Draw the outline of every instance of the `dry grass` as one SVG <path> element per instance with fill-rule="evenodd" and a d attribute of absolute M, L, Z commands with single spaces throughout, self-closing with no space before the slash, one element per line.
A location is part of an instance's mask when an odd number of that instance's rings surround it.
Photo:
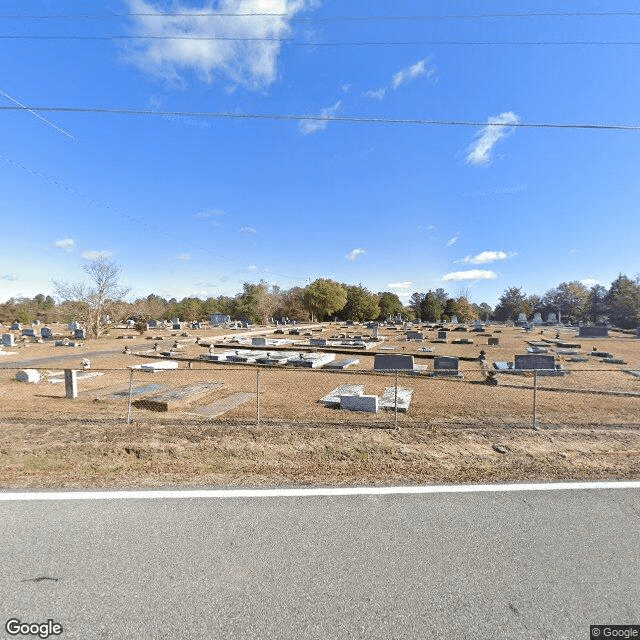
<path fill-rule="evenodd" d="M 134 425 L 103 425 L 71 423 L 63 425 L 0 425 L 0 485 L 4 487 L 94 487 L 239 485 L 243 486 L 450 483 L 546 480 L 638 478 L 640 469 L 640 432 L 636 429 L 547 429 L 540 431 L 498 428 L 441 428 L 404 428 L 398 431 L 355 428 L 268 426 Z M 493 451 L 492 444 L 499 444 L 508 449 L 506 455 Z"/>
<path fill-rule="evenodd" d="M 610 392 L 640 393 L 640 380 L 621 371 L 624 369 L 640 369 L 640 340 L 619 333 L 608 339 L 580 340 L 568 330 L 561 333 L 563 340 L 582 343 L 582 354 L 595 346 L 629 362 L 623 366 L 602 365 L 596 358 L 587 363 L 566 363 L 566 358 L 558 358 L 574 372 L 565 378 L 539 378 L 538 421 L 544 428 L 537 432 L 527 428 L 532 422 L 532 378 L 501 375 L 499 387 L 483 385 L 484 373 L 476 361 L 461 361 L 465 380 L 431 379 L 423 376 L 400 376 L 399 385 L 415 389 L 409 413 L 399 415 L 400 431 L 392 431 L 394 413 L 356 414 L 322 406 L 320 398 L 340 384 L 364 384 L 365 392 L 381 395 L 384 387 L 393 386 L 393 376 L 372 374 L 373 355 L 358 351 L 356 369 L 338 373 L 270 368 L 260 370 L 260 427 L 255 427 L 256 402 L 247 402 L 214 421 L 195 415 L 190 410 L 163 414 L 134 409 L 134 424 L 126 425 L 127 398 L 115 399 L 112 392 L 129 387 L 129 365 L 142 362 L 137 356 L 119 353 L 126 343 L 134 351 L 149 348 L 153 342 L 140 337 L 132 341 L 113 337 L 88 342 L 81 349 L 54 347 L 51 343 L 18 345 L 18 362 L 44 358 L 50 372 L 78 364 L 91 352 L 92 370 L 103 369 L 104 375 L 79 381 L 80 397 L 72 401 L 64 398 L 64 386 L 45 380 L 38 385 L 17 384 L 14 369 L 0 370 L 0 485 L 6 487 L 164 486 L 165 485 L 361 484 L 483 482 L 553 479 L 638 478 L 640 454 L 640 397 L 611 394 Z M 555 337 L 555 328 L 526 334 L 518 329 L 501 328 L 499 347 L 487 347 L 487 338 L 473 333 L 451 333 L 474 339 L 475 345 L 430 344 L 436 332 L 428 332 L 424 343 L 405 342 L 402 332 L 384 331 L 396 353 L 422 354 L 417 350 L 424 345 L 435 348 L 435 354 L 473 358 L 484 348 L 489 360 L 512 360 L 516 353 L 525 353 L 527 340 Z M 226 384 L 213 399 L 239 392 L 256 392 L 256 368 L 236 365 L 212 365 L 194 361 L 192 369 L 182 362 L 179 370 L 154 374 L 135 372 L 134 386 L 156 384 L 175 387 L 200 381 L 219 381 Z M 164 330 L 163 350 L 176 339 L 186 342 L 185 355 L 195 358 L 206 349 Z M 212 335 L 212 330 L 190 331 L 191 337 Z M 59 361 L 60 356 L 75 355 L 77 364 Z M 492 450 L 493 443 L 507 447 L 506 455 Z M 578 389 L 597 389 L 600 394 L 567 392 Z M 322 335 L 329 336 L 339 331 L 331 326 Z M 366 329 L 355 327 L 351 332 L 366 333 Z"/>

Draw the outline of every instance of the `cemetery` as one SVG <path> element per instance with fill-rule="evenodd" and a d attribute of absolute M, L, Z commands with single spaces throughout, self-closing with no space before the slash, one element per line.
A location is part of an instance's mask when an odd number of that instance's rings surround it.
<path fill-rule="evenodd" d="M 516 456 L 518 473 L 530 468 L 538 479 L 566 462 L 558 456 L 558 446 L 581 468 L 617 448 L 639 449 L 633 435 L 640 419 L 640 342 L 635 333 L 608 329 L 608 336 L 579 337 L 579 327 L 535 325 L 535 329 L 491 323 L 465 325 L 416 323 L 305 323 L 283 332 L 281 324 L 253 327 L 232 321 L 217 325 L 205 321 L 198 326 L 173 320 L 140 335 L 125 324 L 96 340 L 75 338 L 80 327 L 54 324 L 40 327 L 34 333 L 3 327 L 0 364 L 0 447 L 12 452 L 17 441 L 24 452 L 39 446 L 49 453 L 38 454 L 39 465 L 49 465 L 46 476 L 33 471 L 34 482 L 65 482 L 65 461 L 81 450 L 77 468 L 91 464 L 74 483 L 88 477 L 110 485 L 134 476 L 144 483 L 144 469 L 156 469 L 148 478 L 167 477 L 173 484 L 218 477 L 212 469 L 255 469 L 270 477 L 275 463 L 291 478 L 317 467 L 316 459 L 330 460 L 339 479 L 342 467 L 375 479 L 391 464 L 409 474 L 441 464 L 459 470 L 462 459 L 469 478 L 496 477 L 495 458 Z M 537 432 L 531 428 L 534 375 L 537 382 Z M 513 442 L 506 454 L 495 453 L 494 443 Z M 103 475 L 104 461 L 116 471 Z M 596 429 L 596 439 L 581 438 Z M 20 478 L 31 477 L 23 468 Z M 453 341 L 459 335 L 474 337 Z"/>
<path fill-rule="evenodd" d="M 340 385 L 335 376 L 348 376 L 349 384 L 364 384 L 367 392 L 352 394 L 365 399 L 345 399 L 344 406 L 357 413 L 357 420 L 369 420 L 388 405 L 390 377 L 398 374 L 403 390 L 408 376 L 413 380 L 411 411 L 403 411 L 404 419 L 429 424 L 441 418 L 463 421 L 485 419 L 500 423 L 507 416 L 527 415 L 528 405 L 521 394 L 533 375 L 554 379 L 555 397 L 547 399 L 555 420 L 568 421 L 590 419 L 575 393 L 591 390 L 612 395 L 613 401 L 600 403 L 602 416 L 611 421 L 621 412 L 628 416 L 627 403 L 640 393 L 637 377 L 628 372 L 640 370 L 640 344 L 633 335 L 607 330 L 607 336 L 589 336 L 588 346 L 576 341 L 584 327 L 547 328 L 538 324 L 535 337 L 523 327 L 478 323 L 463 327 L 474 331 L 474 339 L 447 340 L 453 325 L 362 323 L 333 323 L 298 325 L 295 334 L 276 333 L 281 325 L 250 327 L 226 320 L 223 324 L 202 323 L 184 333 L 179 317 L 168 323 L 155 323 L 152 335 L 130 335 L 126 325 L 97 340 L 77 340 L 83 329 L 75 324 L 46 326 L 33 335 L 22 327 L 2 334 L 2 366 L 14 372 L 0 378 L 0 392 L 24 378 L 19 394 L 12 392 L 5 409 L 18 415 L 40 410 L 44 416 L 61 411 L 66 415 L 93 413 L 95 398 L 101 398 L 101 410 L 105 416 L 122 415 L 129 370 L 136 375 L 131 390 L 135 417 L 153 420 L 153 414 L 170 414 L 182 420 L 215 414 L 225 420 L 250 419 L 256 407 L 249 401 L 256 398 L 255 370 L 263 369 L 260 394 L 262 420 L 316 422 L 332 418 L 321 410 L 328 403 L 318 403 L 318 390 L 326 395 Z M 56 403 L 56 397 L 65 398 L 61 374 L 68 366 L 80 370 L 89 366 L 97 375 L 87 372 L 77 374 L 78 404 Z M 182 401 L 156 402 L 164 410 L 146 409 L 145 401 L 154 391 L 167 398 L 174 391 Z M 201 395 L 190 391 L 212 381 L 219 383 Z M 134 339 L 123 351 L 117 342 L 126 336 Z M 155 386 L 152 390 L 144 373 L 152 374 Z M 75 346 L 74 350 L 56 349 L 56 345 Z M 563 390 L 572 395 L 565 401 Z"/>

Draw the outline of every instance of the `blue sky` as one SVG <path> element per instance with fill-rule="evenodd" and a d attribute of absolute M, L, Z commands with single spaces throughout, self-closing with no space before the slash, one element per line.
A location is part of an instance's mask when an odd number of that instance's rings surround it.
<path fill-rule="evenodd" d="M 637 12 L 635 2 L 493 2 L 250 0 L 157 2 L 130 0 L 96 3 L 37 0 L 2 2 L 0 36 L 72 36 L 68 38 L 0 38 L 0 104 L 152 110 L 159 112 L 206 112 L 475 122 L 475 127 L 317 120 L 214 118 L 196 116 L 0 111 L 0 206 L 4 222 L 0 258 L 0 298 L 53 292 L 52 280 L 81 281 L 84 261 L 104 254 L 118 264 L 133 298 L 155 293 L 167 297 L 234 295 L 244 283 L 263 279 L 286 288 L 322 277 L 398 293 L 405 302 L 412 292 L 443 287 L 454 295 L 467 288 L 473 301 L 494 304 L 505 287 L 518 286 L 538 295 L 562 281 L 609 284 L 619 273 L 638 274 L 640 131 L 487 127 L 480 124 L 571 123 L 639 124 L 640 45 L 458 44 L 476 42 L 639 42 L 640 15 L 479 17 L 490 13 Z M 155 36 L 266 38 L 271 40 L 174 40 Z M 185 13 L 277 13 L 281 16 L 189 16 Z M 180 14 L 160 17 L 125 15 L 161 12 Z M 443 16 L 439 19 L 389 19 L 410 16 Z"/>

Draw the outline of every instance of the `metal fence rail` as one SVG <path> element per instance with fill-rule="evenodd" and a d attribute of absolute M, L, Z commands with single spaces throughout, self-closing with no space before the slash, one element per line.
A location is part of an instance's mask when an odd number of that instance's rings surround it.
<path fill-rule="evenodd" d="M 22 369 L 0 368 L 0 421 L 56 422 L 63 421 L 149 423 L 211 423 L 273 425 L 284 424 L 387 428 L 449 426 L 504 426 L 524 428 L 559 425 L 581 427 L 592 425 L 640 426 L 640 378 L 619 368 L 572 370 L 570 375 L 557 376 L 545 371 L 533 371 L 521 375 L 501 373 L 493 379 L 481 366 L 472 363 L 458 371 L 462 377 L 436 376 L 396 371 L 382 373 L 369 370 L 333 371 L 272 366 L 264 367 L 192 363 L 186 368 L 146 371 L 140 368 L 69 370 L 31 369 L 34 374 L 21 374 Z M 34 377 L 32 382 L 15 380 L 26 375 Z"/>

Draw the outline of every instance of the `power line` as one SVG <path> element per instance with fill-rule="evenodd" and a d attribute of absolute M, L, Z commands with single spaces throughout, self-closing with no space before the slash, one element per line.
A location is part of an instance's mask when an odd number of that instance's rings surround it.
<path fill-rule="evenodd" d="M 168 17 L 172 18 L 193 17 L 258 17 L 281 17 L 293 22 L 328 22 L 351 21 L 413 21 L 446 20 L 476 20 L 500 18 L 513 19 L 522 19 L 544 17 L 626 17 L 640 16 L 640 11 L 625 11 L 591 12 L 573 11 L 575 12 L 510 12 L 475 14 L 460 14 L 397 16 L 382 16 L 378 15 L 317 17 L 296 17 L 286 13 L 270 13 L 262 12 L 250 13 L 202 12 L 129 12 L 94 14 L 0 14 L 0 19 L 98 19 L 116 17 Z"/>
<path fill-rule="evenodd" d="M 559 41 L 467 41 L 445 40 L 399 41 L 348 41 L 326 42 L 302 42 L 287 38 L 203 36 L 152 36 L 130 35 L 98 36 L 52 35 L 0 35 L 0 40 L 67 40 L 90 41 L 141 40 L 213 41 L 250 42 L 269 42 L 286 43 L 293 46 L 310 47 L 369 46 L 526 46 L 640 46 L 640 41 L 593 41 L 589 40 Z"/>
<path fill-rule="evenodd" d="M 219 119 L 267 120 L 288 121 L 314 121 L 371 124 L 382 124 L 438 126 L 494 127 L 532 129 L 571 129 L 596 130 L 640 131 L 640 125 L 630 124 L 598 123 L 564 123 L 544 122 L 494 123 L 472 120 L 446 120 L 411 118 L 407 119 L 393 118 L 349 116 L 322 116 L 291 114 L 272 114 L 186 111 L 159 111 L 140 109 L 96 107 L 38 106 L 0 106 L 0 111 L 14 111 L 70 113 L 80 113 L 166 117 L 170 116 L 193 117 Z"/>

